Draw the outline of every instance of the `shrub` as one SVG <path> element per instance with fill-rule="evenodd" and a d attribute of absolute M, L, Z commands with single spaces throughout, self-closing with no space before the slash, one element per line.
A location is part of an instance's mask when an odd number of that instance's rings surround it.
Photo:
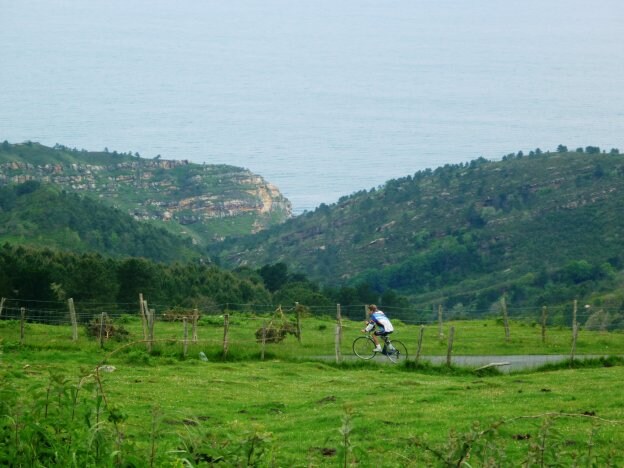
<path fill-rule="evenodd" d="M 135 350 L 130 352 L 129 352 L 125 359 L 126 363 L 130 364 L 139 365 L 150 365 L 150 357 L 148 353 L 143 350 Z"/>
<path fill-rule="evenodd" d="M 184 318 L 188 318 L 186 319 L 191 322 L 196 313 L 198 318 L 202 316 L 195 310 L 170 309 L 170 310 L 165 311 L 160 318 L 164 321 L 172 322 L 177 321 L 183 321 Z"/>
<path fill-rule="evenodd" d="M 291 334 L 297 336 L 298 331 L 296 325 L 289 320 L 283 312 L 280 305 L 266 327 L 262 327 L 256 330 L 255 334 L 257 342 L 262 342 L 264 334 L 264 338 L 265 342 L 270 343 L 278 343 L 284 340 L 287 334 Z"/>
<path fill-rule="evenodd" d="M 102 315 L 97 315 L 92 318 L 86 326 L 86 330 L 87 336 L 99 339 L 101 334 L 104 340 L 114 339 L 116 341 L 125 341 L 129 336 L 129 332 L 122 326 L 115 325 L 112 320 L 108 315 L 104 314 L 104 321 L 102 324 Z"/>

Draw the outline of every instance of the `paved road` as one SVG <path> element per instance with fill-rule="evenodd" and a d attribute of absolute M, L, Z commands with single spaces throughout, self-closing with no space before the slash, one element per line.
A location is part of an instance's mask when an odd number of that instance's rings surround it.
<path fill-rule="evenodd" d="M 570 355 L 482 355 L 478 356 L 452 356 L 452 364 L 458 366 L 479 367 L 494 363 L 509 363 L 506 365 L 496 366 L 500 371 L 505 372 L 524 370 L 538 367 L 548 363 L 555 363 L 563 361 L 570 358 Z M 439 364 L 446 363 L 446 356 L 421 356 L 420 359 L 428 361 L 434 364 Z M 580 360 L 600 357 L 603 355 L 579 355 L 575 358 Z"/>
<path fill-rule="evenodd" d="M 461 366 L 477 368 L 491 364 L 505 364 L 495 366 L 500 372 L 507 372 L 532 369 L 536 368 L 548 363 L 556 363 L 569 359 L 571 355 L 484 355 L 452 356 L 452 364 L 456 366 Z M 420 356 L 420 361 L 427 361 L 437 365 L 446 363 L 446 355 L 441 356 Z M 607 355 L 578 355 L 574 358 L 579 360 L 603 357 L 607 357 Z M 372 361 L 376 362 L 392 364 L 385 356 L 379 355 Z M 349 354 L 345 354 L 342 359 L 351 360 L 359 359 L 355 355 Z M 334 359 L 334 356 L 325 356 L 324 359 Z M 409 356 L 409 360 L 413 360 L 415 356 Z"/>

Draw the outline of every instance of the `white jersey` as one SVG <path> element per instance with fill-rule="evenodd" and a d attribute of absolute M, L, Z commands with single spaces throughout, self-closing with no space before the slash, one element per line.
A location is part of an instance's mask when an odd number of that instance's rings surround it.
<path fill-rule="evenodd" d="M 373 329 L 375 325 L 379 327 L 381 332 L 389 333 L 395 331 L 390 321 L 382 311 L 378 310 L 371 314 L 369 324 L 366 329 L 369 331 Z"/>

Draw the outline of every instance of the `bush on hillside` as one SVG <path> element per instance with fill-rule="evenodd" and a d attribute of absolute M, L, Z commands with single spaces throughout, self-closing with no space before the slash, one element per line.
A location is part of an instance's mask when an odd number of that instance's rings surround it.
<path fill-rule="evenodd" d="M 123 326 L 114 324 L 112 319 L 108 315 L 104 314 L 104 320 L 102 324 L 102 315 L 97 315 L 92 318 L 86 326 L 86 330 L 87 336 L 98 339 L 102 336 L 104 340 L 114 339 L 116 341 L 124 341 L 129 337 L 129 333 Z"/>

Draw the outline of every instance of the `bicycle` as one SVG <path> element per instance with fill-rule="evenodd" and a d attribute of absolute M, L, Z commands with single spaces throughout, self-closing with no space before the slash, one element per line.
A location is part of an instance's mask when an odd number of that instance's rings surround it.
<path fill-rule="evenodd" d="M 381 336 L 384 342 L 384 344 L 381 352 L 375 352 L 374 350 L 376 345 L 369 333 L 367 335 L 358 337 L 353 341 L 352 348 L 355 355 L 360 358 L 365 360 L 369 360 L 373 358 L 377 355 L 384 355 L 393 363 L 401 362 L 407 360 L 408 355 L 406 346 L 401 342 L 397 340 L 390 340 L 389 336 Z"/>

